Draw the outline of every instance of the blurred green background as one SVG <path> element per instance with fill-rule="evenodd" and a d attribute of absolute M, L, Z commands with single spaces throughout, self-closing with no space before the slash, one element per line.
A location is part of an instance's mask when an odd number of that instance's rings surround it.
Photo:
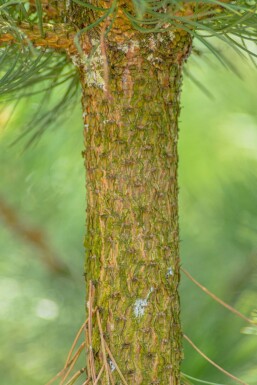
<path fill-rule="evenodd" d="M 25 122 L 37 109 L 40 104 L 40 97 L 34 97 L 19 105 L 7 127 L 5 123 L 12 113 L 13 102 L 1 109 L 0 150 L 1 174 L 0 197 L 1 218 L 0 257 L 0 347 L 1 385 L 42 385 L 62 368 L 68 352 L 77 331 L 84 319 L 84 285 L 83 268 L 84 260 L 83 239 L 85 231 L 85 209 L 86 199 L 83 160 L 81 154 L 83 147 L 82 120 L 79 104 L 65 121 L 58 121 L 47 130 L 38 143 L 24 151 L 24 140 L 9 146 L 22 131 Z M 187 76 L 184 80 L 180 121 L 179 164 L 181 249 L 182 265 L 198 280 L 219 296 L 249 317 L 257 306 L 257 131 L 257 69 L 237 56 L 231 56 L 231 60 L 240 71 L 239 77 L 213 61 L 210 53 L 206 53 L 205 61 L 197 57 L 190 59 L 187 68 L 211 93 L 213 97 L 207 97 Z M 181 290 L 182 318 L 184 331 L 206 354 L 223 367 L 253 385 L 257 383 L 257 336 L 247 324 L 215 303 L 182 274 Z M 224 384 L 233 383 L 204 360 L 185 342 L 185 358 L 182 371 L 194 377 Z M 64 88 L 58 88 L 55 92 L 55 98 L 61 97 Z M 41 248 L 35 246 L 30 239 L 35 239 Z M 59 265 L 52 265 L 53 258 L 58 260 Z M 22 234 L 20 228 L 26 228 L 28 233 Z M 63 262 L 70 270 L 67 276 Z"/>

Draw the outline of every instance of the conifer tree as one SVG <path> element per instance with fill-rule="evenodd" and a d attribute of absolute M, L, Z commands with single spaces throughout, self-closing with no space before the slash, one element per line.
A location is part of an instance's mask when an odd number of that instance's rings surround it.
<path fill-rule="evenodd" d="M 192 51 L 193 40 L 198 39 L 226 66 L 231 65 L 208 38 L 214 35 L 238 51 L 256 55 L 248 50 L 248 41 L 256 42 L 257 17 L 255 0 L 240 1 L 198 0 L 193 2 L 176 0 L 39 0 L 21 1 L 0 1 L 0 31 L 2 74 L 0 86 L 2 95 L 28 95 L 30 86 L 40 87 L 40 81 L 49 80 L 50 88 L 67 80 L 67 91 L 53 108 L 50 115 L 35 119 L 41 129 L 58 116 L 62 115 L 76 93 L 79 83 L 82 91 L 85 148 L 83 155 L 85 160 L 87 200 L 85 249 L 86 253 L 85 267 L 87 310 L 86 334 L 87 362 L 84 371 L 89 379 L 83 384 L 95 384 L 99 377 L 102 384 L 155 385 L 181 385 L 180 366 L 182 355 L 182 337 L 178 288 L 180 278 L 177 165 L 178 122 L 183 65 Z M 65 70 L 72 65 L 75 71 Z"/>

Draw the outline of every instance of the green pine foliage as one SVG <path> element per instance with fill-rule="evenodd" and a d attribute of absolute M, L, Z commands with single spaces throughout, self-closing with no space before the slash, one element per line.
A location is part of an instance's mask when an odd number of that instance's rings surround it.
<path fill-rule="evenodd" d="M 51 123 L 64 116 L 60 111 L 65 111 L 73 105 L 72 100 L 77 99 L 79 86 L 76 71 L 64 53 L 58 53 L 46 48 L 35 48 L 21 28 L 21 23 L 27 23 L 32 29 L 36 24 L 41 32 L 42 38 L 45 33 L 44 28 L 45 16 L 44 9 L 40 0 L 36 0 L 33 7 L 28 1 L 10 1 L 0 0 L 0 35 L 8 33 L 15 37 L 15 43 L 2 44 L 0 48 L 0 87 L 1 103 L 30 96 L 42 91 L 46 94 L 41 105 L 45 107 L 54 88 L 66 82 L 66 91 L 54 106 L 42 108 L 42 114 L 38 110 L 35 116 L 24 128 L 22 136 L 29 134 L 29 144 L 39 137 Z M 232 63 L 213 42 L 213 36 L 231 47 L 240 55 L 249 55 L 255 64 L 256 50 L 257 28 L 257 4 L 255 0 L 223 2 L 216 0 L 189 1 L 165 0 L 130 0 L 133 7 L 133 13 L 124 8 L 124 12 L 135 29 L 144 34 L 155 33 L 162 33 L 176 29 L 181 28 L 190 33 L 194 39 L 200 41 L 204 54 L 200 56 L 206 58 L 206 51 L 210 51 L 225 67 L 236 71 Z M 114 21 L 117 13 L 117 9 L 120 5 L 118 0 L 113 0 L 109 8 L 104 9 L 95 6 L 93 1 L 87 2 L 83 0 L 73 0 L 69 2 L 62 2 L 62 6 L 72 8 L 74 4 L 81 7 L 86 12 L 95 12 L 95 21 L 77 31 L 74 40 L 79 52 L 81 52 L 80 37 L 89 30 L 95 28 L 108 17 Z M 186 70 L 186 74 L 206 93 L 210 95 L 206 85 L 202 84 L 193 74 Z M 65 15 L 65 8 L 60 21 L 63 25 L 71 23 Z M 46 22 L 52 26 L 56 21 L 51 19 Z"/>
<path fill-rule="evenodd" d="M 172 0 L 131 0 L 134 12 L 130 12 L 124 7 L 123 11 L 131 22 L 134 28 L 143 33 L 161 33 L 180 28 L 188 32 L 196 39 L 200 40 L 224 65 L 228 64 L 221 52 L 210 42 L 210 37 L 216 37 L 230 46 L 240 54 L 244 52 L 256 57 L 257 21 L 257 4 L 255 0 L 243 0 L 227 2 L 216 0 L 197 0 L 193 2 Z M 6 55 L 10 56 L 14 62 L 19 62 L 21 56 L 28 70 L 32 75 L 39 70 L 39 58 L 42 54 L 37 52 L 20 27 L 20 22 L 27 22 L 32 28 L 36 23 L 44 37 L 44 11 L 40 0 L 35 0 L 35 7 L 31 7 L 28 1 L 8 1 L 0 0 L 0 34 L 10 33 L 16 37 L 16 43 L 13 48 L 1 47 L 1 60 Z M 105 9 L 96 7 L 93 1 L 89 2 L 81 0 L 72 0 L 69 6 L 72 10 L 73 4 L 79 5 L 86 11 L 95 12 L 95 21 L 78 31 L 74 40 L 79 48 L 79 39 L 82 34 L 97 26 L 108 17 L 114 20 L 117 13 L 117 9 L 120 5 L 118 0 L 112 1 L 110 7 Z M 8 87 L 8 75 L 0 80 L 0 85 L 5 84 L 5 89 L 1 89 L 1 93 L 13 90 L 13 86 Z M 24 73 L 18 77 L 26 82 L 27 77 Z M 70 23 L 63 15 L 61 23 Z M 52 24 L 56 21 L 49 19 L 48 23 Z M 58 63 L 55 72 L 59 73 Z M 10 69 L 14 78 L 16 73 Z M 48 56 L 48 51 L 43 54 Z M 65 1 L 63 5 L 67 6 Z"/>

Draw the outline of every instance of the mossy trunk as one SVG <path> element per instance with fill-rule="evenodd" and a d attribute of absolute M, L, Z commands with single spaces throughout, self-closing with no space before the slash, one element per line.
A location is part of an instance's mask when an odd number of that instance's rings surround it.
<path fill-rule="evenodd" d="M 82 100 L 85 129 L 85 153 L 87 200 L 87 222 L 85 275 L 87 287 L 94 288 L 94 308 L 99 310 L 92 315 L 92 338 L 93 360 L 97 373 L 107 360 L 114 384 L 122 384 L 120 376 L 110 355 L 104 351 L 99 331 L 99 317 L 102 325 L 102 335 L 127 383 L 131 385 L 169 384 L 180 385 L 180 364 L 182 355 L 180 313 L 178 289 L 180 275 L 179 267 L 178 190 L 177 174 L 178 158 L 177 154 L 179 105 L 182 65 L 189 52 L 191 41 L 187 34 L 180 31 L 159 35 L 143 35 L 137 40 L 130 36 L 127 40 L 114 29 L 113 36 L 121 37 L 106 42 L 93 40 L 93 54 L 80 67 L 83 96 Z M 109 383 L 104 375 L 101 383 Z"/>

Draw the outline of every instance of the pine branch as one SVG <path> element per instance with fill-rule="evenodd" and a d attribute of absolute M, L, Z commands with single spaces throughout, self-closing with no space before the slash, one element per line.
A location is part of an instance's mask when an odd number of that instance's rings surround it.
<path fill-rule="evenodd" d="M 15 209 L 11 208 L 5 201 L 3 197 L 0 197 L 0 216 L 9 228 L 15 233 L 22 238 L 29 244 L 33 246 L 40 251 L 39 255 L 43 263 L 53 272 L 59 274 L 69 275 L 70 271 L 66 265 L 56 254 L 52 249 L 45 235 L 42 230 L 33 226 L 29 226 L 23 221 L 18 214 Z"/>
<path fill-rule="evenodd" d="M 20 39 L 15 31 L 11 31 L 9 25 L 6 29 L 6 32 L 2 32 L 4 28 L 1 29 L 0 38 L 0 45 L 3 44 L 17 43 L 22 42 L 22 44 L 27 43 L 32 43 L 34 47 L 41 47 L 53 49 L 58 50 L 66 50 L 69 54 L 73 54 L 77 50 L 74 42 L 74 38 L 76 33 L 75 28 L 69 25 L 60 23 L 52 25 L 52 24 L 43 23 L 43 29 L 44 33 L 43 37 L 38 25 L 33 26 L 27 22 L 22 22 L 17 26 Z"/>

